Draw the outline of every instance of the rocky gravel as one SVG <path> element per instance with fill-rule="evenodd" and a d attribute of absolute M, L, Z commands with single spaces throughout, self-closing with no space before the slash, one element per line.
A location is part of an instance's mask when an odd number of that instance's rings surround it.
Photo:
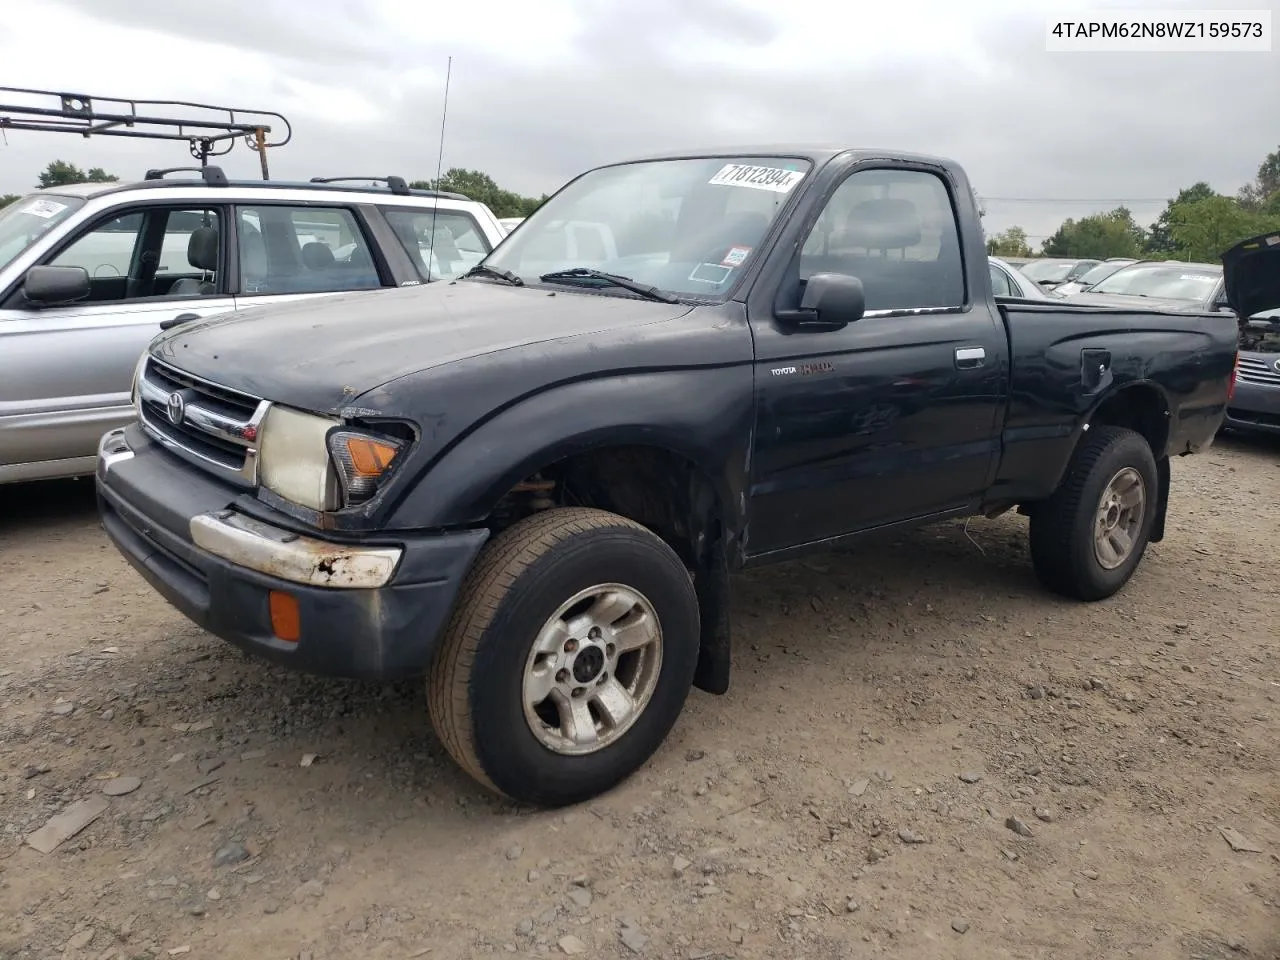
<path fill-rule="evenodd" d="M 1170 528 L 1124 593 L 1100 604 L 1078 605 L 1045 594 L 1030 575 L 1022 517 L 951 524 L 744 575 L 734 584 L 735 674 L 729 696 L 694 694 L 669 741 L 640 773 L 610 795 L 555 813 L 521 808 L 491 797 L 455 769 L 431 734 L 420 684 L 369 684 L 304 677 L 245 656 L 194 627 L 161 601 L 104 541 L 87 481 L 4 488 L 0 518 L 0 960 L 210 958 L 223 960 L 453 957 L 732 958 L 1271 958 L 1280 957 L 1280 655 L 1280 444 L 1223 438 L 1206 454 L 1175 462 Z"/>

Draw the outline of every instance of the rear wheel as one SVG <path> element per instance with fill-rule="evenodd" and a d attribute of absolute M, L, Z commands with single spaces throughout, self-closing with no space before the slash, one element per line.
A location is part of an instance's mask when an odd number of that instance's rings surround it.
<path fill-rule="evenodd" d="M 1130 429 L 1102 425 L 1089 430 L 1077 448 L 1057 491 L 1033 511 L 1030 523 L 1030 544 L 1034 568 L 1043 585 L 1060 594 L 1085 601 L 1099 600 L 1113 595 L 1127 583 L 1140 561 L 1148 543 L 1158 501 L 1158 475 L 1154 456 L 1145 438 Z"/>
<path fill-rule="evenodd" d="M 488 544 L 473 569 L 429 674 L 428 697 L 433 724 L 450 755 L 480 783 L 515 800 L 548 806 L 580 802 L 611 788 L 642 766 L 668 735 L 690 691 L 698 652 L 698 606 L 689 574 L 673 550 L 654 534 L 628 519 L 600 510 L 572 508 L 544 511 L 509 528 Z"/>

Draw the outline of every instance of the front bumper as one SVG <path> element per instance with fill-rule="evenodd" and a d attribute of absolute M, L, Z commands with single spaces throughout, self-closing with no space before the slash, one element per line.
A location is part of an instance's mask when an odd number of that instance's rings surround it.
<path fill-rule="evenodd" d="M 107 433 L 100 442 L 96 481 L 101 521 L 111 541 L 142 576 L 177 609 L 203 628 L 245 650 L 309 673 L 356 678 L 392 679 L 419 675 L 426 670 L 470 565 L 488 537 L 486 529 L 398 538 L 389 542 L 342 543 L 301 534 L 262 519 L 262 505 L 158 447 L 135 425 Z M 271 593 L 288 594 L 296 612 L 296 639 L 284 639 L 273 625 Z M 257 506 L 256 517 L 241 509 L 247 499 Z"/>
<path fill-rule="evenodd" d="M 1245 432 L 1280 434 L 1280 385 L 1272 386 L 1237 380 L 1234 395 L 1227 409 L 1224 424 L 1227 428 Z"/>

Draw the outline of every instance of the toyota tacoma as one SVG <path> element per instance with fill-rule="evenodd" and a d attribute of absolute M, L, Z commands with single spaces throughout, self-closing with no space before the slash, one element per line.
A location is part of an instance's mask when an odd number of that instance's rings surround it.
<path fill-rule="evenodd" d="M 216 636 L 277 662 L 320 674 L 369 678 L 425 677 L 431 721 L 451 756 L 482 785 L 519 801 L 550 807 L 582 801 L 613 787 L 645 763 L 671 730 L 692 688 L 723 694 L 730 684 L 730 576 L 736 571 L 923 523 L 1016 510 L 1028 517 L 1031 564 L 1046 589 L 1087 603 L 1116 594 L 1165 527 L 1172 459 L 1210 446 L 1233 391 L 1238 332 L 1234 317 L 993 297 L 980 214 L 963 168 L 943 158 L 833 146 L 669 155 L 601 166 L 572 179 L 462 278 L 413 288 L 289 303 L 188 322 L 158 335 L 138 362 L 132 393 L 138 420 L 101 438 L 96 480 L 103 524 L 115 546 L 177 609 Z"/>

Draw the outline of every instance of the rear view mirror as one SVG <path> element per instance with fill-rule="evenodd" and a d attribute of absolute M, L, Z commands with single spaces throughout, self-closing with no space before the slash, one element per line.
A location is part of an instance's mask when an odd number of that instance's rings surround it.
<path fill-rule="evenodd" d="M 838 273 L 819 273 L 811 276 L 806 282 L 799 309 L 778 311 L 778 318 L 799 328 L 831 330 L 839 329 L 860 319 L 865 312 L 865 292 L 861 281 L 855 277 Z"/>
<path fill-rule="evenodd" d="M 79 266 L 37 266 L 31 268 L 24 277 L 23 296 L 31 303 L 42 306 L 49 306 L 73 302 L 87 298 L 90 294 L 90 278 L 86 269 Z"/>

